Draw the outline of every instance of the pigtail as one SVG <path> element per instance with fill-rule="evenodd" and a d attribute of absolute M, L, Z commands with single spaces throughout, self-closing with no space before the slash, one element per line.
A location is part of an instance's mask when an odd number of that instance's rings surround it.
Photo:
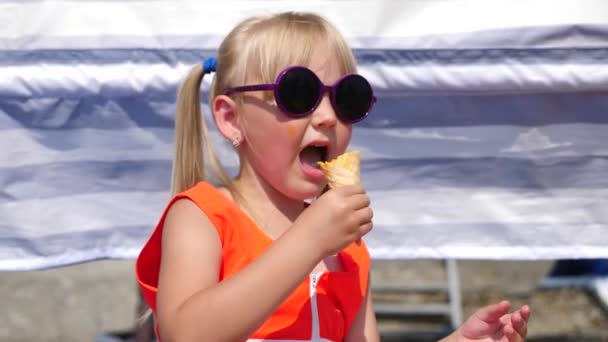
<path fill-rule="evenodd" d="M 193 186 L 200 181 L 205 179 L 204 157 L 202 151 L 204 123 L 200 106 L 199 94 L 202 81 L 204 75 L 202 66 L 196 64 L 191 70 L 184 81 L 178 94 L 175 117 L 175 143 L 174 156 L 172 168 L 172 175 L 171 190 L 173 194 L 181 192 Z"/>
<path fill-rule="evenodd" d="M 176 194 L 192 187 L 201 181 L 209 181 L 205 166 L 205 160 L 209 161 L 213 170 L 221 183 L 231 191 L 234 189 L 231 179 L 221 164 L 213 146 L 201 108 L 200 101 L 200 89 L 205 71 L 203 66 L 199 64 L 192 68 L 183 83 L 178 94 L 175 118 L 175 143 L 171 188 L 172 194 Z"/>
<path fill-rule="evenodd" d="M 171 192 L 174 195 L 190 188 L 199 182 L 206 179 L 203 150 L 203 145 L 206 145 L 208 150 L 212 150 L 205 122 L 202 114 L 199 97 L 200 89 L 204 74 L 204 68 L 200 65 L 196 65 L 190 71 L 183 82 L 178 93 L 175 116 L 174 156 L 172 166 Z M 136 339 L 140 334 L 147 338 L 149 334 L 154 334 L 152 310 L 145 304 L 141 306 L 147 307 L 136 320 Z M 219 165 L 219 162 L 212 151 L 212 160 Z M 144 299 L 140 291 L 139 300 L 143 303 Z"/>

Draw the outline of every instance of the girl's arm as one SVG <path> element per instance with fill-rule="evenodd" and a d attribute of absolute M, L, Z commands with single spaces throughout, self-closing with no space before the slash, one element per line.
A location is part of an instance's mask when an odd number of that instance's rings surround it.
<path fill-rule="evenodd" d="M 368 277 L 368 282 L 366 295 L 356 317 L 353 322 L 350 329 L 347 334 L 345 342 L 380 342 L 375 313 L 372 300 L 370 275 Z"/>
<path fill-rule="evenodd" d="M 307 276 L 322 257 L 311 242 L 309 235 L 299 234 L 302 230 L 290 229 L 256 260 L 232 277 L 219 283 L 219 267 L 221 263 L 221 241 L 215 228 L 209 220 L 193 202 L 183 199 L 175 202 L 169 210 L 163 227 L 162 253 L 157 296 L 157 316 L 162 342 L 181 341 L 243 341 L 250 337 Z"/>

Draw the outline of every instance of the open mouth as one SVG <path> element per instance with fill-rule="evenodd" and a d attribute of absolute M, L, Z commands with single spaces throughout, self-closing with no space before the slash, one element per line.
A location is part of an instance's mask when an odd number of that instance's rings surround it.
<path fill-rule="evenodd" d="M 323 161 L 327 161 L 328 155 L 328 147 L 325 145 L 309 145 L 304 148 L 300 153 L 299 157 L 302 164 L 315 168 L 320 168 L 317 162 Z"/>

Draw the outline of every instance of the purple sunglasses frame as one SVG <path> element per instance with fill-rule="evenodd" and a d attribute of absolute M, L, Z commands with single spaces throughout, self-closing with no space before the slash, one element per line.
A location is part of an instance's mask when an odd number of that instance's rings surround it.
<path fill-rule="evenodd" d="M 329 86 L 322 83 L 321 81 L 312 70 L 302 66 L 290 66 L 279 73 L 274 83 L 270 84 L 260 84 L 232 87 L 225 90 L 223 95 L 229 95 L 238 92 L 261 91 L 273 91 L 276 103 L 280 110 L 289 116 L 295 118 L 301 118 L 306 116 L 313 112 L 320 104 L 325 93 L 329 92 L 332 107 L 337 116 L 340 120 L 349 124 L 353 124 L 365 119 L 371 110 L 377 99 L 374 95 L 370 83 L 370 87 L 372 94 L 370 103 L 363 116 L 354 120 L 348 120 L 345 115 L 341 114 L 337 109 L 335 91 L 339 84 L 346 79 L 350 77 L 357 76 L 363 78 L 369 85 L 369 81 L 359 74 L 348 74 L 337 80 L 334 84 Z M 290 71 L 295 69 L 303 69 L 313 74 L 319 85 L 319 89 L 320 89 L 317 101 L 311 109 L 302 113 L 294 113 L 287 110 L 279 100 L 278 92 L 280 83 L 283 77 Z"/>

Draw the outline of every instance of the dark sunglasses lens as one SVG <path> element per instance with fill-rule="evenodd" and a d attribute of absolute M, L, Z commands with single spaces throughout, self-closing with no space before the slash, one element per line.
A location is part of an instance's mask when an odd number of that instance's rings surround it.
<path fill-rule="evenodd" d="M 276 100 L 281 108 L 290 114 L 298 116 L 308 113 L 314 107 L 318 100 L 320 91 L 320 82 L 313 72 L 304 68 L 293 68 L 286 72 L 279 81 Z"/>
<path fill-rule="evenodd" d="M 370 84 L 365 78 L 359 75 L 350 75 L 340 81 L 335 90 L 335 102 L 337 114 L 345 121 L 350 122 L 356 122 L 365 116 L 372 104 L 373 92 Z"/>

